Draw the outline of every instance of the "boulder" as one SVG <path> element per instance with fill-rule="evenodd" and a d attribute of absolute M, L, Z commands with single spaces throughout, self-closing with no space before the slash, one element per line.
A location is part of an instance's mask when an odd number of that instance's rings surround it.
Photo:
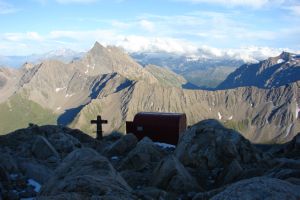
<path fill-rule="evenodd" d="M 196 191 L 200 191 L 201 189 L 195 180 L 178 160 L 176 157 L 172 156 L 168 156 L 161 161 L 159 163 L 155 169 L 154 169 L 152 181 L 152 185 L 168 191 L 181 194 L 182 193 L 186 193 Z"/>
<path fill-rule="evenodd" d="M 147 187 L 134 191 L 134 194 L 139 198 L 137 199 L 150 200 L 159 199 L 157 200 L 177 199 L 175 195 L 168 194 L 168 193 L 163 190 L 159 189 L 155 187 Z"/>
<path fill-rule="evenodd" d="M 211 198 L 213 200 L 238 200 L 242 199 L 253 200 L 260 199 L 271 200 L 296 200 L 300 199 L 300 186 L 294 185 L 288 182 L 277 179 L 264 177 L 257 177 L 255 178 L 247 179 L 235 183 L 229 186 L 223 191 L 219 193 Z"/>
<path fill-rule="evenodd" d="M 224 127 L 216 120 L 204 120 L 195 125 L 186 132 L 181 139 L 175 151 L 176 156 L 184 165 L 196 167 L 200 169 L 212 169 L 227 166 L 235 159 L 239 162 L 246 163 L 252 162 L 257 162 L 259 158 L 258 151 L 253 147 L 249 141 L 245 139 L 242 135 L 235 131 Z"/>
<path fill-rule="evenodd" d="M 54 174 L 53 170 L 52 170 L 46 166 L 41 164 L 33 160 L 22 160 L 19 165 L 20 167 L 20 169 L 26 177 L 31 178 L 37 181 L 42 184 L 43 184 L 51 178 Z"/>
<path fill-rule="evenodd" d="M 233 160 L 220 175 L 218 178 L 222 180 L 223 178 L 223 183 L 222 181 L 220 181 L 222 185 L 224 185 L 232 182 L 238 177 L 242 174 L 243 170 L 243 168 L 242 168 L 237 160 Z"/>
<path fill-rule="evenodd" d="M 16 161 L 9 153 L 5 153 L 1 152 L 0 155 L 0 166 L 8 173 L 18 173 L 19 171 L 18 166 Z"/>
<path fill-rule="evenodd" d="M 297 160 L 285 158 L 281 158 L 279 159 L 275 159 L 276 164 L 275 167 L 270 170 L 266 173 L 266 176 L 274 178 L 282 179 L 295 178 L 300 178 L 300 160 Z"/>
<path fill-rule="evenodd" d="M 55 148 L 53 147 L 45 137 L 41 136 L 37 136 L 34 143 L 32 147 L 32 154 L 38 159 L 42 160 L 46 160 L 50 158 L 53 158 L 59 160 L 59 155 Z"/>
<path fill-rule="evenodd" d="M 216 120 L 204 120 L 195 125 L 186 131 L 186 132 L 181 139 L 175 151 L 176 156 L 184 166 L 200 171 L 208 171 L 207 177 L 203 177 L 207 180 L 211 179 L 218 180 L 219 183 L 215 184 L 216 187 L 223 183 L 228 183 L 234 180 L 240 173 L 244 165 L 258 165 L 260 162 L 260 152 L 247 140 L 240 134 L 234 130 L 228 129 L 223 126 Z M 206 182 L 208 186 L 210 183 Z M 221 172 L 222 176 L 219 176 Z"/>
<path fill-rule="evenodd" d="M 39 197 L 35 199 L 37 200 L 80 200 L 84 199 L 84 196 L 81 195 L 76 193 L 65 193 L 61 194 L 48 196 L 39 196 Z"/>
<path fill-rule="evenodd" d="M 148 186 L 150 184 L 150 180 L 152 176 L 151 172 L 144 171 L 142 172 L 131 170 L 126 170 L 121 172 L 121 175 L 132 188 L 136 188 Z"/>
<path fill-rule="evenodd" d="M 285 179 L 285 181 L 289 182 L 295 185 L 299 185 L 300 187 L 300 179 L 298 178 L 294 178 L 293 177 Z"/>
<path fill-rule="evenodd" d="M 0 168 L 0 183 L 3 182 L 1 183 L 6 183 L 10 182 L 10 179 L 9 174 L 1 165 Z"/>
<path fill-rule="evenodd" d="M 153 143 L 151 139 L 150 139 L 146 137 L 139 141 L 135 148 L 128 153 L 127 157 L 124 158 L 120 166 L 120 170 L 138 170 L 149 169 L 153 167 L 161 160 L 163 155 L 162 154 L 159 150 L 157 146 Z"/>
<path fill-rule="evenodd" d="M 222 187 L 208 191 L 204 192 L 200 192 L 194 195 L 195 196 L 191 199 L 194 200 L 206 200 L 210 199 L 217 194 L 221 192 L 225 189 L 225 187 Z"/>
<path fill-rule="evenodd" d="M 116 156 L 123 155 L 127 153 L 133 149 L 136 145 L 138 141 L 138 140 L 136 136 L 130 133 L 131 134 L 126 134 L 126 135 L 122 137 L 111 145 L 105 150 L 104 154 L 110 157 L 112 156 Z"/>
<path fill-rule="evenodd" d="M 81 142 L 80 144 L 79 140 L 68 134 L 67 134 L 60 132 L 59 133 L 51 134 L 48 138 L 48 140 L 59 154 L 63 157 L 65 156 L 77 148 L 81 147 Z"/>
<path fill-rule="evenodd" d="M 76 193 L 86 198 L 90 199 L 94 196 L 99 196 L 99 199 L 108 199 L 113 196 L 116 199 L 132 199 L 131 189 L 124 180 L 112 166 L 107 159 L 99 154 L 95 150 L 88 148 L 82 148 L 75 150 L 65 157 L 61 164 L 55 171 L 55 175 L 42 187 L 41 196 L 45 196 L 62 195 L 66 193 Z"/>

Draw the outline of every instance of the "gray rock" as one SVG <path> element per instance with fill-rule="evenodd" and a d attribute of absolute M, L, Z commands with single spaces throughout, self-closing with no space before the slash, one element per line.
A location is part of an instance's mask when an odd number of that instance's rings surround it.
<path fill-rule="evenodd" d="M 135 147 L 138 141 L 137 137 L 135 135 L 131 134 L 126 134 L 126 135 L 122 137 L 118 140 L 115 142 L 104 151 L 105 155 L 110 156 L 114 156 L 123 155 L 130 151 L 131 150 Z"/>
<path fill-rule="evenodd" d="M 244 165 L 258 165 L 260 161 L 259 152 L 252 146 L 250 142 L 234 130 L 228 129 L 223 126 L 216 120 L 204 120 L 193 126 L 192 128 L 188 129 L 181 139 L 175 151 L 176 157 L 182 162 L 184 166 L 200 171 L 207 171 L 210 173 L 207 178 L 207 185 L 209 185 L 209 176 L 215 179 L 219 177 L 217 186 L 221 183 L 228 183 L 236 178 L 241 172 Z M 213 172 L 217 170 L 223 175 L 221 176 Z"/>
<path fill-rule="evenodd" d="M 162 155 L 158 148 L 157 147 L 152 141 L 152 140 L 146 137 L 140 141 L 134 149 L 130 151 L 126 158 L 122 161 L 120 168 L 122 170 L 127 170 L 125 169 L 132 170 L 140 170 L 150 168 L 152 167 L 162 159 Z"/>
<path fill-rule="evenodd" d="M 49 141 L 58 153 L 63 157 L 70 153 L 71 152 L 75 149 L 82 146 L 78 139 L 75 138 L 68 134 L 67 134 L 60 132 L 58 133 L 56 133 L 49 136 L 48 139 Z"/>
<path fill-rule="evenodd" d="M 60 194 L 54 195 L 56 194 L 49 196 L 40 196 L 35 199 L 38 200 L 80 200 L 84 199 L 84 196 L 77 193 L 62 193 L 64 194 Z"/>
<path fill-rule="evenodd" d="M 195 195 L 192 200 L 208 200 L 210 199 L 217 194 L 221 192 L 225 189 L 225 187 L 222 187 L 215 189 L 205 192 L 200 192 Z"/>
<path fill-rule="evenodd" d="M 40 164 L 35 161 L 29 160 L 25 161 L 21 161 L 20 165 L 20 168 L 26 177 L 31 178 L 37 181 L 42 184 L 43 184 L 47 181 L 54 175 L 53 170 L 49 169 L 47 166 Z"/>
<path fill-rule="evenodd" d="M 4 188 L 2 184 L 1 183 L 0 181 L 0 200 L 2 200 L 4 191 Z"/>
<path fill-rule="evenodd" d="M 90 198 L 95 195 L 102 196 L 100 197 L 104 199 L 110 196 L 121 199 L 133 199 L 130 193 L 131 189 L 124 180 L 112 166 L 106 158 L 100 155 L 92 149 L 88 148 L 81 148 L 83 149 L 78 149 L 72 152 L 65 158 L 61 164 L 55 171 L 55 175 L 42 187 L 41 196 L 50 196 L 62 194 L 67 193 L 77 193 L 85 198 Z"/>
<path fill-rule="evenodd" d="M 57 159 L 59 159 L 59 155 L 57 151 L 55 149 L 49 142 L 45 137 L 41 136 L 37 136 L 35 141 L 32 147 L 32 152 L 34 156 L 38 159 L 43 160 L 45 160 L 51 157 L 53 157 Z"/>
<path fill-rule="evenodd" d="M 171 197 L 168 193 L 163 190 L 153 187 L 144 187 L 146 188 L 142 188 L 134 192 L 139 199 L 148 200 L 152 200 L 156 199 L 159 200 L 172 199 L 176 199 Z"/>
<path fill-rule="evenodd" d="M 240 176 L 243 171 L 243 169 L 237 161 L 238 160 L 233 160 L 227 167 L 220 176 L 220 177 L 218 178 L 223 179 L 223 185 L 226 184 L 233 182 L 236 178 Z"/>
<path fill-rule="evenodd" d="M 274 178 L 282 179 L 295 178 L 300 178 L 300 160 L 289 159 L 285 158 L 281 158 L 279 159 L 275 159 L 276 164 L 274 168 L 270 170 L 266 173 L 266 176 Z"/>
<path fill-rule="evenodd" d="M 9 174 L 1 165 L 0 167 L 0 182 L 1 180 L 0 184 L 2 182 L 6 182 L 6 183 L 10 181 Z"/>
<path fill-rule="evenodd" d="M 159 163 L 153 172 L 152 181 L 153 186 L 155 186 L 165 190 L 177 193 L 185 193 L 195 191 L 200 191 L 202 190 L 199 186 L 196 181 L 178 160 L 176 157 L 172 156 L 168 156 L 161 161 Z"/>
<path fill-rule="evenodd" d="M 19 171 L 17 163 L 15 159 L 8 153 L 2 153 L 1 151 L 0 156 L 0 166 L 9 173 L 17 173 Z"/>
<path fill-rule="evenodd" d="M 294 178 L 293 177 L 285 179 L 285 181 L 292 183 L 290 184 L 299 185 L 300 187 L 300 178 Z"/>
<path fill-rule="evenodd" d="M 235 183 L 229 186 L 223 191 L 211 198 L 213 200 L 238 200 L 242 199 L 253 200 L 260 199 L 271 200 L 296 200 L 300 199 L 300 186 L 294 185 L 288 182 L 277 179 L 272 178 L 260 177 L 244 180 Z"/>
<path fill-rule="evenodd" d="M 121 175 L 132 188 L 144 187 L 149 185 L 150 181 L 150 180 L 152 176 L 151 172 L 147 172 L 147 171 L 142 172 L 130 170 L 126 170 L 121 172 Z"/>

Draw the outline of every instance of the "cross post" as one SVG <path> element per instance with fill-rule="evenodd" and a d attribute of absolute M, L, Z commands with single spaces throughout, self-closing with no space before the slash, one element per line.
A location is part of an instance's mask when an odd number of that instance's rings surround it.
<path fill-rule="evenodd" d="M 106 124 L 109 122 L 106 120 L 102 120 L 100 115 L 98 115 L 96 120 L 91 120 L 91 124 L 96 124 L 97 128 L 96 129 L 96 139 L 98 140 L 102 140 L 103 137 L 102 124 Z"/>

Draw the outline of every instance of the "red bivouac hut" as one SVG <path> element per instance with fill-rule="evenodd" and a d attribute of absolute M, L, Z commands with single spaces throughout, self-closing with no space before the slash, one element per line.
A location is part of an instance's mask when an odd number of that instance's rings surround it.
<path fill-rule="evenodd" d="M 126 133 L 133 133 L 140 140 L 146 136 L 150 138 L 156 142 L 161 142 L 170 144 L 177 145 L 179 139 L 182 133 L 186 130 L 187 124 L 186 115 L 183 113 L 171 113 L 149 112 L 142 112 L 135 115 L 133 122 L 126 121 Z"/>

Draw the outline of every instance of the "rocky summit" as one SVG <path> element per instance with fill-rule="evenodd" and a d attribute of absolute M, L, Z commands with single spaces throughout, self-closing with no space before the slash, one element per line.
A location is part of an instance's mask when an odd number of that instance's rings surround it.
<path fill-rule="evenodd" d="M 209 199 L 262 199 L 295 200 L 300 199 L 300 151 L 299 134 L 288 143 L 280 145 L 254 145 L 239 133 L 231 129 L 226 128 L 216 120 L 204 120 L 189 128 L 182 136 L 177 146 L 165 145 L 151 141 L 147 136 L 140 141 L 131 133 L 124 136 L 117 133 L 112 133 L 101 140 L 97 140 L 78 130 L 54 125 L 39 126 L 32 124 L 27 128 L 18 130 L 0 137 L 0 199 L 23 199 L 30 198 L 43 200 L 58 199 L 147 199 L 168 199 L 198 200 Z"/>

